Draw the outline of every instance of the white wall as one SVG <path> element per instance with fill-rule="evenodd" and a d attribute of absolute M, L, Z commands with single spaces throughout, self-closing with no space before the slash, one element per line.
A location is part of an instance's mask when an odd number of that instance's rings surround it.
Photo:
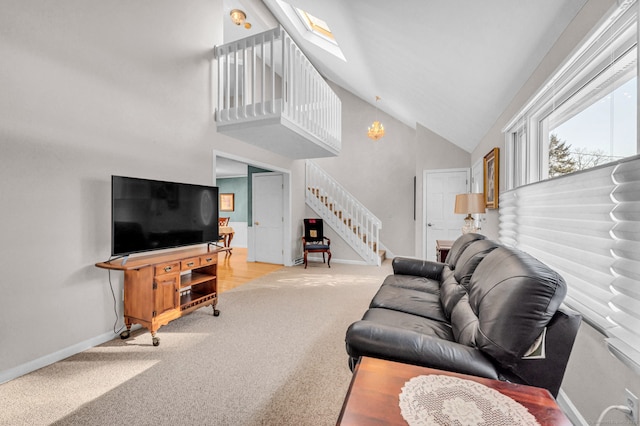
<path fill-rule="evenodd" d="M 470 167 L 470 155 L 445 139 L 419 126 L 415 130 L 379 111 L 378 117 L 385 127 L 386 135 L 376 142 L 367 137 L 366 132 L 376 116 L 376 108 L 338 86 L 332 85 L 342 102 L 342 151 L 339 157 L 314 160 L 317 164 L 337 180 L 381 220 L 383 225 L 379 239 L 392 255 L 416 256 L 421 254 L 419 249 L 422 237 L 420 233 L 421 207 L 414 222 L 414 177 L 418 176 L 419 185 L 416 192 L 416 205 L 422 206 L 421 182 L 422 170 L 432 168 Z M 349 260 L 358 259 L 349 253 L 347 248 L 338 250 L 336 246 L 335 257 Z"/>
<path fill-rule="evenodd" d="M 583 322 L 572 353 L 562 387 L 569 398 L 589 424 L 594 424 L 601 412 L 610 405 L 619 405 L 624 403 L 624 387 L 630 388 L 636 395 L 640 395 L 640 377 L 609 354 L 604 343 L 604 336 Z M 472 154 L 472 164 L 496 146 L 504 153 L 504 135 L 500 132 L 507 123 L 564 61 L 611 8 L 617 5 L 617 0 L 589 0 L 545 57 L 539 66 L 503 113 Z M 487 223 L 482 226 L 493 239 L 498 237 L 498 211 L 490 211 L 487 215 Z M 627 424 L 623 414 L 615 412 L 607 416 L 606 421 Z M 500 191 L 504 190 L 505 157 L 501 154 L 500 163 Z"/>
<path fill-rule="evenodd" d="M 87 2 L 79 0 L 3 1 L 0 16 L 0 260 L 3 269 L 0 313 L 0 382 L 113 337 L 114 312 L 107 271 L 95 267 L 94 263 L 108 259 L 110 252 L 110 175 L 117 174 L 210 185 L 214 180 L 213 150 L 232 153 L 286 169 L 294 169 L 292 181 L 304 180 L 304 172 L 294 162 L 216 133 L 212 115 L 212 47 L 222 41 L 222 0 L 191 0 L 187 3 L 170 0 L 156 0 Z M 110 273 L 121 314 L 122 273 Z M 302 190 L 295 187 L 293 204 L 304 204 Z M 300 221 L 303 213 L 297 208 L 291 221 Z"/>
<path fill-rule="evenodd" d="M 416 181 L 416 219 L 414 232 L 416 236 L 415 247 L 415 251 L 416 255 L 423 258 L 428 257 L 424 251 L 423 243 L 426 232 L 426 228 L 423 224 L 423 194 L 424 188 L 422 175 L 424 170 L 430 170 L 464 168 L 471 168 L 470 153 L 462 149 L 425 127 L 417 125 L 417 149 L 415 173 L 419 177 Z"/>

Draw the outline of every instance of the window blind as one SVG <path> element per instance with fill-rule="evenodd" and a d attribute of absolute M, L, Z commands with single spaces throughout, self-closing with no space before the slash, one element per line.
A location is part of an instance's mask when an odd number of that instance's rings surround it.
<path fill-rule="evenodd" d="M 568 284 L 567 304 L 582 313 L 584 320 L 605 334 L 611 351 L 634 369 L 640 372 L 640 155 L 584 171 L 520 187 L 500 195 L 500 241 L 528 252 L 559 272 Z"/>

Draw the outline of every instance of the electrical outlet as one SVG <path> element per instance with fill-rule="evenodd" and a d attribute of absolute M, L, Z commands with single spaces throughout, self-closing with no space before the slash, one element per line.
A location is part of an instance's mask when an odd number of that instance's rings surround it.
<path fill-rule="evenodd" d="M 629 389 L 625 389 L 625 404 L 632 412 L 626 416 L 634 423 L 631 424 L 638 426 L 639 424 L 639 412 L 638 399 Z"/>

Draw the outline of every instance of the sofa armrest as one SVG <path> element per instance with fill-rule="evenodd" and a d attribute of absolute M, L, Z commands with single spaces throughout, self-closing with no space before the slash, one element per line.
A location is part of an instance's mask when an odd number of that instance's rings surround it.
<path fill-rule="evenodd" d="M 544 343 L 544 357 L 523 358 L 511 369 L 511 373 L 519 377 L 518 381 L 534 386 L 548 389 L 554 397 L 557 397 L 577 334 L 582 320 L 582 315 L 565 305 L 561 305 L 547 326 Z"/>
<path fill-rule="evenodd" d="M 384 325 L 365 320 L 361 320 L 351 324 L 347 331 L 346 338 L 347 353 L 354 359 L 364 356 L 389 360 L 493 379 L 499 379 L 498 372 L 490 360 L 477 349 L 433 336 L 427 335 L 404 329 Z"/>
<path fill-rule="evenodd" d="M 396 274 L 419 276 L 436 280 L 440 280 L 445 264 L 443 263 L 419 259 L 400 257 L 395 257 L 392 262 L 392 267 L 395 275 Z"/>

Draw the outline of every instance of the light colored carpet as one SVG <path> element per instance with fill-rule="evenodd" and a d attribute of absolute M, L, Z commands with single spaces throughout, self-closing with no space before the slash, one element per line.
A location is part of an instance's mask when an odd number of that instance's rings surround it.
<path fill-rule="evenodd" d="M 307 270 L 300 266 L 282 269 L 220 295 L 218 306 L 222 315 L 213 318 L 211 308 L 202 308 L 159 329 L 160 346 L 152 347 L 150 334 L 145 330 L 135 331 L 129 340 L 116 339 L 4 384 L 0 386 L 0 424 L 7 425 L 108 425 L 117 424 L 140 425 L 186 424 L 211 425 L 331 425 L 336 423 L 351 377 L 344 342 L 346 327 L 361 317 L 385 276 L 392 272 L 388 261 L 381 267 L 334 264 L 330 269 L 320 264 L 311 264 Z"/>

